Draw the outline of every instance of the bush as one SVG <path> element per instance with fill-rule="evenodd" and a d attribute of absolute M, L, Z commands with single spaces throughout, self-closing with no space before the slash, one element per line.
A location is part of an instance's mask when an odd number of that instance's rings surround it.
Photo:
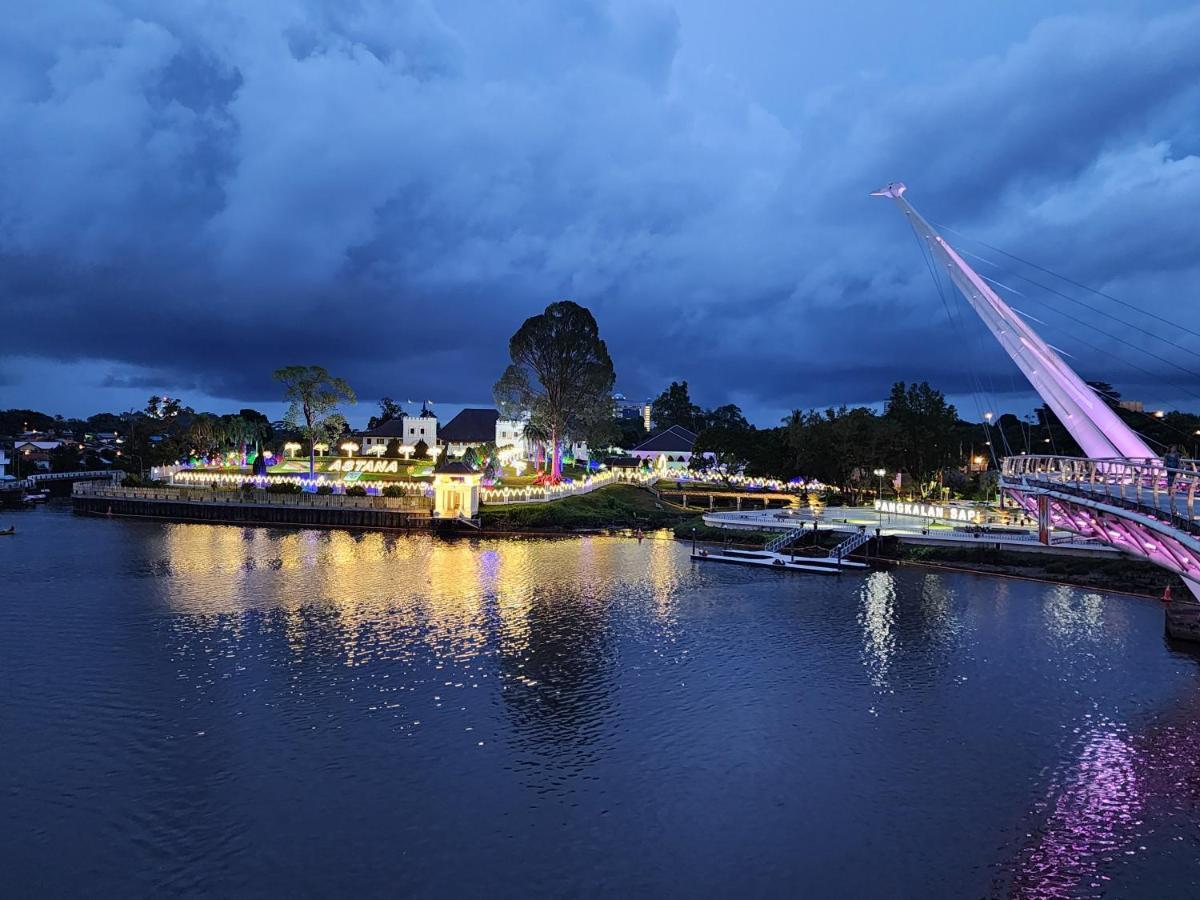
<path fill-rule="evenodd" d="M 404 486 L 393 484 L 388 484 L 383 487 L 382 491 L 382 495 L 386 497 L 399 497 L 407 495 Z"/>
<path fill-rule="evenodd" d="M 331 485 L 325 484 L 317 485 L 316 492 L 319 495 L 329 495 L 333 494 L 333 489 Z"/>
<path fill-rule="evenodd" d="M 366 496 L 366 488 L 361 485 L 355 484 L 346 488 L 345 494 L 348 496 L 352 496 L 359 497 Z"/>
<path fill-rule="evenodd" d="M 300 484 L 296 482 L 282 482 L 268 485 L 265 489 L 267 493 L 274 494 L 298 494 L 302 491 Z"/>
<path fill-rule="evenodd" d="M 122 480 L 121 485 L 125 487 L 156 487 L 164 485 L 165 482 L 152 479 L 148 477 L 144 478 L 136 474 L 131 473 L 124 476 Z"/>

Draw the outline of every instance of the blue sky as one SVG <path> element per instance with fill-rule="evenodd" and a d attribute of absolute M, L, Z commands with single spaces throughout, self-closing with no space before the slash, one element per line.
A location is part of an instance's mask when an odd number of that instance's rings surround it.
<path fill-rule="evenodd" d="M 351 380 L 363 400 L 351 420 L 365 419 L 375 397 L 434 398 L 442 410 L 488 402 L 510 335 L 525 317 L 566 296 L 591 307 L 609 343 L 623 393 L 640 398 L 684 377 L 705 406 L 735 401 L 764 426 L 796 407 L 879 402 L 894 379 L 930 379 L 972 416 L 983 407 L 1028 407 L 1028 389 L 971 318 L 952 323 L 902 218 L 868 190 L 901 179 L 924 215 L 968 235 L 987 273 L 1021 291 L 1010 297 L 1080 369 L 1154 405 L 1197 406 L 1200 338 L 1078 289 L 1047 295 L 975 240 L 1003 248 L 1167 318 L 1190 306 L 1200 264 L 1200 53 L 1198 3 L 926 3 L 904 15 L 882 0 L 815 6 L 781 2 L 284 2 L 46 2 L 7 17 L 0 51 L 0 403 L 74 415 L 140 406 L 151 392 L 179 395 L 198 409 L 277 408 L 270 370 L 291 363 L 319 363 Z M 1144 326 L 1132 332 L 1111 314 Z"/>

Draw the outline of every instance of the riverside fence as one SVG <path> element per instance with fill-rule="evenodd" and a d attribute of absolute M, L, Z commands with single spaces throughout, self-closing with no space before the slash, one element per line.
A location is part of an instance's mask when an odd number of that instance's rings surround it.
<path fill-rule="evenodd" d="M 429 526 L 432 520 L 432 499 L 421 494 L 398 497 L 329 495 L 308 493 L 279 494 L 261 490 L 217 491 L 166 486 L 146 488 L 112 486 L 83 482 L 75 485 L 72 500 L 75 512 L 87 515 L 131 516 L 212 523 L 403 530 Z"/>

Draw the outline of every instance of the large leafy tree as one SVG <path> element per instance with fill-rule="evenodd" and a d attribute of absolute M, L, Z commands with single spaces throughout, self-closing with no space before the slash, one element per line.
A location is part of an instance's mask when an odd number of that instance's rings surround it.
<path fill-rule="evenodd" d="M 704 412 L 701 417 L 704 428 L 719 428 L 737 431 L 745 431 L 751 428 L 750 424 L 738 406 L 734 404 L 726 404 Z"/>
<path fill-rule="evenodd" d="M 794 412 L 786 423 L 786 446 L 791 451 L 796 469 L 807 478 L 814 478 L 853 494 L 870 483 L 871 475 L 875 468 L 888 465 L 895 432 L 890 424 L 866 407 L 848 408 L 844 406 L 808 413 Z"/>
<path fill-rule="evenodd" d="M 589 310 L 571 301 L 564 300 L 550 304 L 542 314 L 529 318 L 511 338 L 509 346 L 511 363 L 493 388 L 494 399 L 505 418 L 528 418 L 536 430 L 548 433 L 551 452 L 550 482 L 561 481 L 561 446 L 569 438 L 587 435 L 603 417 L 611 416 L 611 396 L 615 378 L 612 362 L 595 320 Z"/>
<path fill-rule="evenodd" d="M 680 382 L 673 382 L 652 402 L 651 411 L 652 420 L 659 429 L 678 425 L 695 432 L 701 431 L 703 413 L 700 407 L 691 401 L 687 380 Z"/>
<path fill-rule="evenodd" d="M 338 408 L 342 403 L 356 403 L 355 392 L 344 379 L 334 377 L 321 366 L 287 366 L 275 371 L 273 377 L 285 385 L 285 395 L 290 404 L 285 420 L 299 431 L 308 442 L 310 451 L 310 475 L 315 473 L 315 443 L 323 439 L 332 440 L 341 432 L 346 423 Z"/>
<path fill-rule="evenodd" d="M 368 430 L 372 430 L 389 421 L 399 418 L 403 415 L 403 409 L 400 404 L 389 397 L 383 397 L 378 402 L 380 411 L 378 415 L 370 417 L 368 424 Z"/>
<path fill-rule="evenodd" d="M 891 390 L 883 418 L 895 426 L 896 454 L 906 462 L 911 473 L 923 484 L 960 455 L 956 435 L 958 418 L 956 408 L 947 402 L 943 394 L 925 382 L 909 385 L 896 381 Z"/>

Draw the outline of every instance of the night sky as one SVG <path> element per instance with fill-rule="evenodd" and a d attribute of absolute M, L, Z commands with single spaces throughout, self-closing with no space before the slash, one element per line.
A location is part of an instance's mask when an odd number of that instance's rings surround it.
<path fill-rule="evenodd" d="M 930 379 L 974 418 L 982 406 L 1029 407 L 1028 388 L 955 295 L 952 321 L 898 210 L 867 192 L 898 179 L 926 217 L 1166 317 L 1195 314 L 1200 250 L 1200 4 L 1175 2 L 850 2 L 477 2 L 9 1 L 0 50 L 0 404 L 74 415 L 143 406 L 149 393 L 178 395 L 195 408 L 281 410 L 270 372 L 281 364 L 321 364 L 352 382 L 363 401 L 350 418 L 361 425 L 378 396 L 437 401 L 439 410 L 489 402 L 514 329 L 553 300 L 569 297 L 593 309 L 616 364 L 619 391 L 640 399 L 686 377 L 699 404 L 739 403 L 756 424 L 772 425 L 790 408 L 880 402 L 894 379 Z M 1006 259 L 971 242 L 982 271 L 1022 292 L 1007 295 L 1087 377 L 1107 380 L 1147 403 L 1197 407 L 1200 338 L 1074 288 L 1072 296 L 1181 344 L 1174 348 L 1013 279 Z M 1062 313 L 1097 324 L 1115 337 L 1088 330 Z"/>

